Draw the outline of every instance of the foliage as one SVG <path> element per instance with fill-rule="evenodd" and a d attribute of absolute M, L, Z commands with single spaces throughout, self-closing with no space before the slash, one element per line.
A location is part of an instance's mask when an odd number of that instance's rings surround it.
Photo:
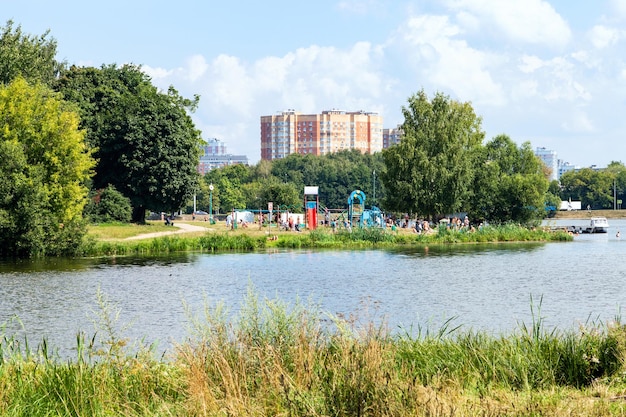
<path fill-rule="evenodd" d="M 247 207 L 243 188 L 244 184 L 249 183 L 250 172 L 250 168 L 241 164 L 236 164 L 213 170 L 207 173 L 204 178 L 204 182 L 213 184 L 214 188 L 213 195 L 213 208 L 216 213 L 220 212 L 224 213 L 229 212 L 234 209 L 241 209 Z"/>
<path fill-rule="evenodd" d="M 583 207 L 589 207 L 593 209 L 605 209 L 622 208 L 620 201 L 626 199 L 626 167 L 622 162 L 613 161 L 604 169 L 585 168 L 577 171 L 570 171 L 564 174 L 561 178 L 561 199 L 566 200 L 570 199 L 581 201 Z"/>
<path fill-rule="evenodd" d="M 29 85 L 23 78 L 19 77 L 5 87 L 0 87 L 0 174 L 4 180 L 0 184 L 0 254 L 15 256 L 34 256 L 71 254 L 79 244 L 84 233 L 82 214 L 88 191 L 85 184 L 90 177 L 94 162 L 84 140 L 84 132 L 78 129 L 79 117 L 59 96 L 41 84 Z"/>
<path fill-rule="evenodd" d="M 0 28 L 0 84 L 7 84 L 20 76 L 33 83 L 41 83 L 51 86 L 64 64 L 55 60 L 57 44 L 55 38 L 48 38 L 49 30 L 39 36 L 28 35 L 23 33 L 20 25 L 13 27 L 13 21 L 8 20 L 5 27 Z"/>
<path fill-rule="evenodd" d="M 474 161 L 484 136 L 481 126 L 481 119 L 476 116 L 470 104 L 457 102 L 438 92 L 430 101 L 423 90 L 409 98 L 408 106 L 402 108 L 405 120 L 402 126 L 403 137 L 400 143 L 383 151 L 386 170 L 381 177 L 387 191 L 387 196 L 384 206 L 392 211 L 416 214 L 422 216 L 434 216 L 457 212 L 468 206 L 474 175 Z"/>
<path fill-rule="evenodd" d="M 103 189 L 91 192 L 89 202 L 85 208 L 84 215 L 92 222 L 129 222 L 131 219 L 132 210 L 129 199 L 116 190 L 112 184 Z"/>
<path fill-rule="evenodd" d="M 535 156 L 528 141 L 519 147 L 506 135 L 499 135 L 488 142 L 478 154 L 474 187 L 473 203 L 469 211 L 472 218 L 486 219 L 495 223 L 517 222 L 526 224 L 544 217 L 545 213 L 546 194 L 549 184 L 544 172 L 541 160 Z"/>
<path fill-rule="evenodd" d="M 614 190 L 618 199 L 625 197 L 624 190 L 626 190 L 626 168 L 620 163 L 613 163 L 605 170 L 595 170 L 591 168 L 586 168 L 576 171 L 569 171 L 563 174 L 560 179 L 561 183 L 561 198 L 565 201 L 570 199 L 573 201 L 581 201 L 581 205 L 584 207 L 590 206 L 591 209 L 612 209 L 614 204 Z"/>
<path fill-rule="evenodd" d="M 375 175 L 380 175 L 384 168 L 381 154 L 364 154 L 356 150 L 339 152 L 323 156 L 293 154 L 283 159 L 271 161 L 260 161 L 256 166 L 248 167 L 241 165 L 228 166 L 210 171 L 204 176 L 204 182 L 214 184 L 213 206 L 218 208 L 222 214 L 235 209 L 265 209 L 270 201 L 275 206 L 290 207 L 297 210 L 302 208 L 304 186 L 319 186 L 319 206 L 337 209 L 346 207 L 348 197 L 352 191 L 359 189 L 367 192 L 367 206 L 378 204 L 384 194 L 384 189 L 380 181 L 376 182 Z"/>
<path fill-rule="evenodd" d="M 136 222 L 144 222 L 146 210 L 172 212 L 182 207 L 196 189 L 200 136 L 187 112 L 197 106 L 198 96 L 194 101 L 183 99 L 171 86 L 167 93 L 160 92 L 151 83 L 149 77 L 142 72 L 140 67 L 129 65 L 118 67 L 111 65 L 99 69 L 73 67 L 63 72 L 57 86 L 67 99 L 79 105 L 82 121 L 82 125 L 87 131 L 87 138 L 99 161 L 94 179 L 94 188 L 99 189 L 111 184 L 131 201 L 133 209 L 132 219 Z"/>

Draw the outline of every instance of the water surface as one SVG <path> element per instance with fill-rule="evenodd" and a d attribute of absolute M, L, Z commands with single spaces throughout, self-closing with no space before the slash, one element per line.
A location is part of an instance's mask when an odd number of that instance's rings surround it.
<path fill-rule="evenodd" d="M 188 254 L 163 258 L 121 258 L 105 260 L 57 260 L 0 264 L 0 323 L 5 323 L 5 332 L 28 336 L 31 344 L 44 338 L 64 352 L 73 349 L 78 330 L 92 336 L 98 312 L 96 294 L 99 289 L 120 311 L 121 322 L 132 325 L 123 335 L 135 340 L 158 341 L 162 349 L 168 349 L 173 342 L 180 342 L 189 334 L 184 304 L 195 310 L 221 302 L 235 315 L 250 288 L 260 296 L 292 303 L 297 299 L 314 302 L 321 311 L 331 314 L 353 315 L 363 321 L 385 319 L 392 331 L 414 331 L 418 328 L 437 328 L 451 318 L 455 325 L 492 332 L 509 332 L 532 320 L 531 297 L 536 307 L 542 299 L 541 316 L 547 326 L 569 329 L 590 321 L 611 321 L 618 315 L 626 297 L 624 255 L 626 251 L 626 237 L 616 238 L 615 231 L 626 226 L 625 221 L 611 221 L 611 230 L 605 235 L 582 235 L 568 243 L 466 245 L 436 246 L 406 250 L 326 251 L 306 250 L 237 254 Z M 20 325 L 11 317 L 20 317 Z"/>

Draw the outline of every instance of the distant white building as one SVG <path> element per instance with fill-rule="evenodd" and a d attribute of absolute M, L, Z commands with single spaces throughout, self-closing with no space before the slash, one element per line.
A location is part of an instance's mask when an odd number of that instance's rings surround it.
<path fill-rule="evenodd" d="M 556 151 L 550 150 L 543 147 L 537 147 L 535 153 L 535 155 L 540 158 L 547 168 L 549 168 L 551 172 L 550 175 L 550 180 L 557 180 L 560 178 L 559 169 L 559 162 Z"/>
<path fill-rule="evenodd" d="M 559 161 L 559 167 L 558 178 L 560 179 L 561 176 L 565 173 L 571 171 L 576 171 L 581 168 L 579 168 L 579 167 L 569 163 L 570 162 Z"/>
<path fill-rule="evenodd" d="M 215 138 L 209 138 L 201 148 L 201 155 L 197 171 L 202 175 L 214 169 L 235 164 L 241 164 L 248 165 L 248 158 L 244 155 L 238 155 L 228 154 L 226 150 L 226 146 L 223 141 Z"/>
<path fill-rule="evenodd" d="M 540 158 L 545 165 L 551 170 L 550 180 L 555 180 L 560 181 L 561 176 L 565 173 L 571 171 L 577 171 L 581 168 L 579 167 L 557 158 L 557 154 L 556 151 L 550 150 L 543 147 L 538 147 L 535 151 L 535 155 Z"/>

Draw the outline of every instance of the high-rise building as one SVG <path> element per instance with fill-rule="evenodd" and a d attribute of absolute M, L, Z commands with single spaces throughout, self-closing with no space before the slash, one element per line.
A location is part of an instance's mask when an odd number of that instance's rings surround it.
<path fill-rule="evenodd" d="M 550 171 L 550 180 L 559 180 L 559 162 L 556 151 L 550 150 L 544 147 L 537 147 L 535 153 L 536 156 L 539 157 L 546 166 Z"/>
<path fill-rule="evenodd" d="M 551 171 L 550 180 L 555 180 L 560 181 L 561 176 L 565 173 L 571 171 L 577 171 L 581 168 L 579 167 L 557 158 L 557 151 L 549 150 L 544 147 L 537 147 L 535 153 L 535 155 L 539 157 L 543 162 Z"/>
<path fill-rule="evenodd" d="M 301 114 L 293 110 L 287 110 L 271 116 L 261 116 L 260 120 L 261 128 L 261 160 L 271 160 L 284 158 L 293 153 L 323 155 L 343 150 L 355 149 L 365 153 L 373 153 L 383 150 L 383 136 L 382 117 L 375 113 L 362 111 L 352 112 L 337 110 L 324 111 L 320 114 Z"/>
<path fill-rule="evenodd" d="M 248 158 L 244 155 L 236 155 L 228 154 L 226 150 L 226 146 L 224 142 L 215 138 L 209 138 L 201 148 L 201 153 L 198 167 L 198 171 L 202 176 L 213 169 L 219 168 L 224 166 L 236 164 L 248 165 Z"/>
<path fill-rule="evenodd" d="M 561 160 L 559 160 L 558 177 L 560 181 L 561 176 L 567 172 L 572 171 L 577 171 L 581 168 L 580 167 Z"/>
<path fill-rule="evenodd" d="M 400 124 L 397 128 L 389 128 L 383 129 L 383 149 L 387 149 L 391 146 L 399 143 L 402 137 L 402 132 Z"/>

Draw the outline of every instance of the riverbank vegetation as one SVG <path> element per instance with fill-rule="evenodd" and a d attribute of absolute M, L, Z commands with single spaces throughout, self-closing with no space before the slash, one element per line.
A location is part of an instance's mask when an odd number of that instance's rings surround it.
<path fill-rule="evenodd" d="M 288 305 L 278 300 L 261 300 L 251 292 L 235 316 L 219 305 L 206 307 L 200 312 L 189 312 L 190 331 L 187 339 L 168 352 L 160 353 L 151 346 L 130 343 L 118 329 L 118 312 L 100 295 L 99 332 L 91 338 L 79 333 L 74 357 L 61 358 L 45 342 L 33 351 L 17 337 L 0 331 L 0 416 L 101 415 L 150 416 L 176 415 L 203 416 L 409 416 L 608 416 L 626 413 L 625 388 L 626 327 L 618 321 L 608 324 L 588 323 L 577 330 L 565 331 L 544 328 L 539 305 L 533 322 L 501 336 L 459 327 L 450 320 L 439 329 L 401 329 L 392 333 L 381 319 L 334 316 L 321 312 L 313 303 Z"/>
<path fill-rule="evenodd" d="M 529 228 L 512 225 L 482 227 L 472 232 L 453 230 L 442 227 L 429 234 L 418 234 L 405 229 L 396 230 L 375 228 L 355 229 L 349 231 L 344 229 L 334 232 L 329 228 L 319 228 L 313 231 L 295 232 L 278 231 L 274 229 L 241 228 L 236 230 L 197 232 L 190 236 L 184 234 L 168 235 L 146 239 L 124 240 L 118 237 L 137 233 L 138 230 L 149 232 L 165 229 L 171 231 L 171 226 L 167 227 L 156 225 L 152 227 L 129 226 L 117 225 L 92 227 L 88 236 L 76 256 L 107 256 L 152 255 L 189 251 L 204 252 L 235 251 L 251 251 L 275 248 L 310 249 L 334 249 L 389 248 L 401 246 L 422 246 L 457 243 L 545 242 L 550 241 L 569 241 L 573 237 L 562 231 L 553 232 L 538 228 Z"/>

